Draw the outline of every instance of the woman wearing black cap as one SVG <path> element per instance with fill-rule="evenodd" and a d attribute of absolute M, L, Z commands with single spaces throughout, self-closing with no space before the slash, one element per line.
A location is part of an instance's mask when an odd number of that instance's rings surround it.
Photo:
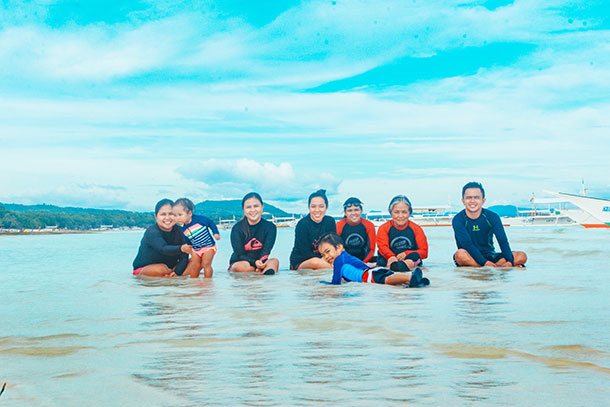
<path fill-rule="evenodd" d="M 376 244 L 376 237 L 375 228 L 372 222 L 362 218 L 363 209 L 362 208 L 362 203 L 357 197 L 349 197 L 343 205 L 345 217 L 338 222 L 336 227 L 338 235 L 345 241 L 344 249 L 351 255 L 361 260 L 365 263 L 372 261 L 374 255 Z"/>

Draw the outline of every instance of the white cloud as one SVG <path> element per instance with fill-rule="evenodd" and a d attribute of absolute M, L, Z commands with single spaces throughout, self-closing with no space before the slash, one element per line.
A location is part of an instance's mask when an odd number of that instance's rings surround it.
<path fill-rule="evenodd" d="M 323 171 L 307 174 L 297 174 L 290 163 L 285 162 L 277 164 L 267 162 L 262 163 L 249 159 L 244 158 L 235 160 L 226 160 L 212 159 L 182 167 L 178 170 L 184 177 L 194 179 L 209 185 L 211 189 L 222 195 L 235 198 L 239 198 L 249 191 L 257 191 L 266 199 L 286 201 L 304 200 L 311 192 L 321 188 L 326 189 L 328 194 L 332 194 L 336 192 L 339 182 L 335 177 Z"/>
<path fill-rule="evenodd" d="M 4 201 L 17 202 L 23 204 L 38 204 L 43 203 L 60 206 L 70 206 L 92 208 L 107 208 L 111 209 L 120 208 L 124 208 L 128 203 L 125 192 L 123 187 L 119 187 L 98 185 L 87 185 L 67 184 L 44 190 L 27 189 L 18 195 L 10 197 Z"/>
<path fill-rule="evenodd" d="M 121 185 L 126 191 L 108 192 L 109 203 L 147 209 L 161 194 L 174 197 L 186 195 L 196 200 L 212 198 L 238 198 L 250 190 L 258 190 L 266 200 L 301 200 L 320 186 L 336 194 L 330 201 L 363 192 L 362 199 L 382 205 L 395 193 L 405 190 L 404 179 L 414 180 L 405 191 L 414 194 L 415 200 L 432 204 L 447 201 L 443 191 L 484 174 L 484 182 L 501 184 L 496 196 L 522 195 L 534 187 L 559 189 L 549 182 L 579 183 L 581 177 L 601 181 L 609 171 L 607 133 L 610 114 L 610 56 L 607 31 L 561 32 L 567 19 L 550 9 L 561 4 L 520 1 L 492 12 L 484 8 L 452 7 L 445 2 L 399 2 L 376 4 L 365 2 L 304 2 L 259 30 L 236 19 L 219 19 L 217 15 L 182 13 L 152 21 L 50 28 L 33 24 L 0 28 L 0 88 L 9 89 L 0 100 L 0 137 L 3 147 L 0 188 L 4 197 L 57 197 L 65 202 L 86 202 L 103 193 L 91 188 L 67 187 L 72 184 Z M 303 94 L 299 89 L 363 72 L 404 55 L 428 56 L 447 49 L 481 44 L 485 41 L 521 41 L 539 44 L 536 50 L 510 67 L 494 66 L 467 77 L 457 77 L 382 90 L 331 94 Z M 150 82 L 130 83 L 130 77 L 152 73 L 160 77 Z M 83 90 L 74 84 L 89 82 L 96 87 Z M 187 82 L 175 81 L 179 75 L 194 76 Z"/>
<path fill-rule="evenodd" d="M 306 2 L 285 12 L 268 25 L 257 29 L 241 20 L 199 10 L 178 10 L 172 15 L 150 20 L 111 24 L 100 23 L 83 26 L 71 25 L 56 29 L 34 24 L 13 26 L 7 21 L 4 30 L 0 30 L 0 53 L 7 69 L 16 76 L 59 79 L 69 81 L 118 79 L 161 70 L 171 73 L 213 74 L 227 72 L 237 75 L 226 75 L 225 80 L 242 82 L 244 78 L 271 86 L 294 83 L 298 79 L 296 86 L 333 80 L 359 73 L 402 56 L 430 56 L 441 50 L 501 41 L 548 42 L 549 32 L 576 27 L 577 23 L 567 24 L 566 19 L 553 11 L 553 4 L 522 1 L 492 12 L 482 7 L 464 7 L 462 2 L 454 3 L 387 1 L 382 2 L 350 1 L 333 5 L 329 2 Z"/>

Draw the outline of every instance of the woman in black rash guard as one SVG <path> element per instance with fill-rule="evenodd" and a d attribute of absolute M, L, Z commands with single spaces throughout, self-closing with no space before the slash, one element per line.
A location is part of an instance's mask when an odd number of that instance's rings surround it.
<path fill-rule="evenodd" d="M 244 218 L 234 225 L 231 232 L 231 244 L 233 248 L 233 253 L 231 256 L 229 270 L 236 272 L 256 272 L 268 275 L 277 273 L 279 266 L 279 261 L 275 258 L 269 258 L 272 249 L 276 239 L 276 227 L 273 223 L 261 218 L 264 206 L 261 196 L 255 192 L 250 192 L 243 197 L 242 202 L 242 206 L 244 213 Z"/>
<path fill-rule="evenodd" d="M 294 270 L 309 269 L 313 270 L 318 269 L 332 268 L 332 266 L 324 260 L 318 250 L 318 242 L 320 238 L 327 233 L 336 231 L 336 227 L 335 220 L 331 217 L 325 215 L 328 207 L 328 201 L 325 190 L 318 190 L 310 195 L 308 200 L 309 214 L 298 222 L 295 231 L 295 242 L 290 257 L 290 268 Z"/>
<path fill-rule="evenodd" d="M 188 263 L 188 254 L 191 250 L 191 246 L 185 244 L 181 228 L 177 225 L 172 210 L 173 202 L 168 199 L 163 199 L 155 205 L 155 223 L 147 228 L 142 238 L 137 255 L 133 262 L 133 275 L 143 275 L 155 277 L 172 277 L 178 275 L 182 275 Z"/>

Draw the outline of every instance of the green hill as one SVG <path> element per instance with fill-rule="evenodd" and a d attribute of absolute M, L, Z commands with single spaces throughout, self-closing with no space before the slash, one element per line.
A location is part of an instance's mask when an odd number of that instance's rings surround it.
<path fill-rule="evenodd" d="M 195 212 L 202 215 L 209 217 L 216 221 L 217 221 L 221 218 L 230 218 L 234 216 L 237 218 L 243 217 L 243 211 L 241 205 L 241 200 L 223 200 L 219 201 L 215 200 L 206 200 L 195 205 Z M 264 213 L 278 217 L 285 217 L 290 216 L 290 214 L 268 203 L 265 203 L 264 208 Z"/>
<path fill-rule="evenodd" d="M 60 229 L 85 230 L 99 228 L 103 225 L 111 226 L 115 228 L 122 227 L 145 227 L 155 221 L 152 213 L 133 212 L 118 210 L 106 210 L 87 208 L 64 208 L 51 205 L 32 205 L 0 204 L 0 228 L 13 229 L 37 229 L 49 226 L 56 226 Z"/>
<path fill-rule="evenodd" d="M 68 207 L 62 207 L 44 204 L 36 205 L 6 204 L 0 203 L 0 228 L 13 229 L 36 229 L 48 226 L 56 226 L 61 229 L 85 230 L 99 228 L 104 224 L 115 228 L 122 227 L 146 227 L 154 222 L 153 212 L 138 212 L 119 210 L 110 210 L 90 208 Z M 195 212 L 211 218 L 216 222 L 221 218 L 243 217 L 241 205 L 241 200 L 224 200 L 222 201 L 205 201 L 197 204 Z M 287 213 L 271 204 L 265 204 L 265 213 L 278 217 L 291 216 Z"/>
<path fill-rule="evenodd" d="M 70 214 L 81 213 L 93 213 L 116 212 L 125 212 L 127 213 L 131 211 L 114 210 L 110 210 L 90 208 L 72 207 L 63 207 L 52 205 L 45 204 L 29 205 L 16 204 L 0 203 L 5 209 L 10 211 L 17 212 L 36 212 L 59 213 L 66 213 Z"/>

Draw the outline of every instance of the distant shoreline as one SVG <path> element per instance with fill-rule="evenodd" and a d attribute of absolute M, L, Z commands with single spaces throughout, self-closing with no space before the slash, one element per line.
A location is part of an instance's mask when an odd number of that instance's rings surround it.
<path fill-rule="evenodd" d="M 117 228 L 115 229 L 110 229 L 96 230 L 92 229 L 86 230 L 29 230 L 19 231 L 9 230 L 11 231 L 4 230 L 0 230 L 0 236 L 28 236 L 51 235 L 81 234 L 89 234 L 110 232 L 129 231 L 142 231 L 146 228 L 131 228 L 125 229 Z"/>

